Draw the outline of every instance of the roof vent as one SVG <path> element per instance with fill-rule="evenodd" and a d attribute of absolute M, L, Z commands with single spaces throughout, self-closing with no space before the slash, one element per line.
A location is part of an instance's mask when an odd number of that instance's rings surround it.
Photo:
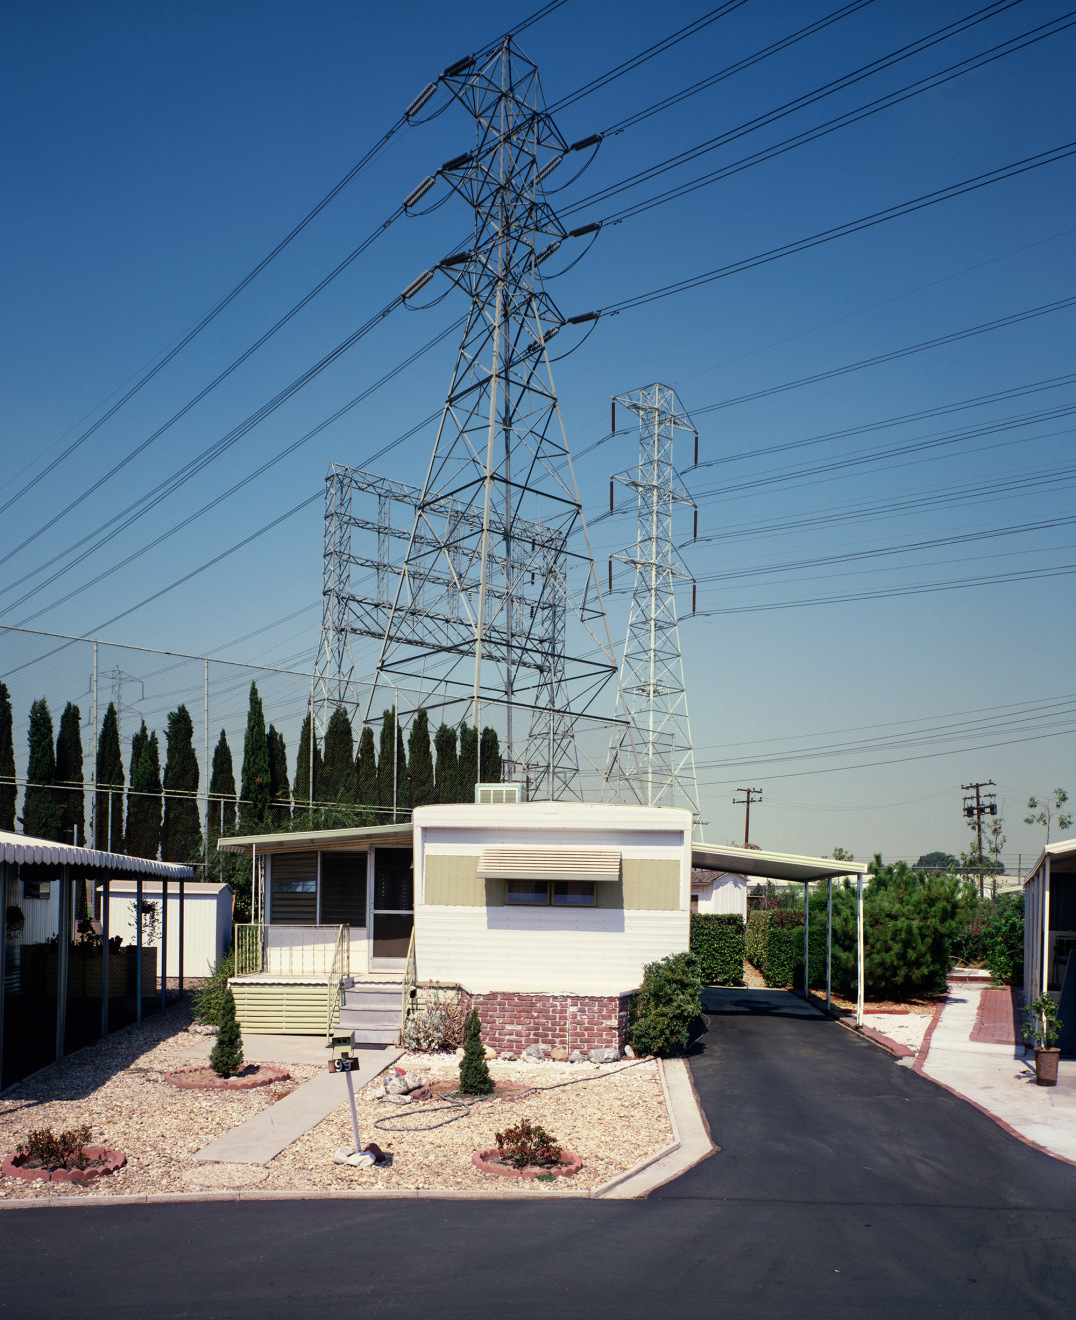
<path fill-rule="evenodd" d="M 520 785 L 511 783 L 475 783 L 475 804 L 498 804 L 517 803 L 521 802 Z"/>

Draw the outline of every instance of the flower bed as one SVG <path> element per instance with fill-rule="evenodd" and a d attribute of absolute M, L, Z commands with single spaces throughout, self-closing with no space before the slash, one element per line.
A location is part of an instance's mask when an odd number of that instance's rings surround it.
<path fill-rule="evenodd" d="M 126 1157 L 123 1151 L 88 1146 L 83 1149 L 84 1168 L 62 1168 L 51 1170 L 40 1161 L 22 1153 L 6 1156 L 1 1167 L 3 1175 L 35 1181 L 43 1181 L 55 1183 L 86 1183 L 111 1174 L 124 1166 Z"/>
<path fill-rule="evenodd" d="M 504 1157 L 504 1153 L 498 1146 L 484 1150 L 476 1151 L 472 1154 L 472 1164 L 483 1173 L 518 1179 L 531 1180 L 539 1178 L 565 1178 L 576 1174 L 582 1169 L 582 1159 L 568 1150 L 561 1150 L 561 1160 L 557 1165 L 517 1168 Z"/>
<path fill-rule="evenodd" d="M 219 1077 L 210 1066 L 203 1066 L 180 1070 L 165 1074 L 163 1080 L 173 1086 L 183 1089 L 240 1091 L 255 1089 L 288 1080 L 290 1075 L 286 1070 L 268 1065 L 249 1064 L 243 1067 L 235 1076 L 228 1078 Z"/>

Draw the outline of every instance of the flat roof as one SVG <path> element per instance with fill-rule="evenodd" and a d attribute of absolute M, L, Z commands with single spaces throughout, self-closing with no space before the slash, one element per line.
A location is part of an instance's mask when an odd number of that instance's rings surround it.
<path fill-rule="evenodd" d="M 782 853 L 730 845 L 725 846 L 697 843 L 692 845 L 692 867 L 749 876 L 802 883 L 847 876 L 867 874 L 869 867 L 867 863 Z"/>
<path fill-rule="evenodd" d="M 1036 861 L 1030 868 L 1023 879 L 1024 887 L 1035 876 L 1044 863 L 1046 858 L 1062 860 L 1065 864 L 1058 872 L 1062 874 L 1067 874 L 1072 870 L 1076 869 L 1076 838 L 1068 838 L 1046 845 Z"/>
<path fill-rule="evenodd" d="M 260 853 L 338 848 L 342 849 L 372 843 L 411 845 L 413 838 L 413 826 L 410 821 L 386 825 L 290 832 L 276 832 L 257 835 L 221 837 L 216 846 L 222 851 L 249 852 L 255 849 Z"/>

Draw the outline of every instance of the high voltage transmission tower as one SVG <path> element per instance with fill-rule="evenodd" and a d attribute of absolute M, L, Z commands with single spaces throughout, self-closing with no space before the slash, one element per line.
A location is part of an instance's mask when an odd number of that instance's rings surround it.
<path fill-rule="evenodd" d="M 366 701 L 367 717 L 377 687 L 403 686 L 434 696 L 437 704 L 480 726 L 484 707 L 501 711 L 504 759 L 515 773 L 529 776 L 532 797 L 579 796 L 579 737 L 584 729 L 609 729 L 617 669 L 552 376 L 548 344 L 563 326 L 595 319 L 593 314 L 564 319 L 542 286 L 539 268 L 570 235 L 546 201 L 542 184 L 569 151 L 593 144 L 594 138 L 569 146 L 546 113 L 536 67 L 506 40 L 493 54 L 453 64 L 440 80 L 475 121 L 475 147 L 443 165 L 438 173 L 474 211 L 474 243 L 437 266 L 471 300 L 463 336 L 425 479 L 420 490 L 334 467 L 327 482 L 325 610 L 318 671 L 323 703 L 340 699 L 353 675 L 349 636 L 355 632 L 381 639 L 374 684 Z M 378 536 L 380 558 L 356 558 L 349 535 L 357 525 Z M 359 489 L 380 501 L 376 519 L 355 519 L 349 503 Z M 351 590 L 352 564 L 380 574 L 376 589 L 364 595 Z M 411 506 L 405 535 L 390 526 L 387 509 L 393 502 Z M 427 270 L 406 292 L 412 298 L 435 274 Z M 410 204 L 434 184 L 429 178 L 408 198 Z"/>
<path fill-rule="evenodd" d="M 639 417 L 639 465 L 614 477 L 610 484 L 610 507 L 613 503 L 613 482 L 621 483 L 637 495 L 638 520 L 635 544 L 612 557 L 634 571 L 633 593 L 620 674 L 620 690 L 635 747 L 630 746 L 628 731 L 614 731 L 608 774 L 611 785 L 627 780 L 647 805 L 684 805 L 699 819 L 698 792 L 681 655 L 675 593 L 678 582 L 694 581 L 674 546 L 672 528 L 674 505 L 696 508 L 673 462 L 674 433 L 679 429 L 694 435 L 696 463 L 698 437 L 693 423 L 670 387 L 657 383 L 613 400 L 613 432 L 617 403 Z M 611 558 L 609 572 L 611 588 L 613 571 Z"/>

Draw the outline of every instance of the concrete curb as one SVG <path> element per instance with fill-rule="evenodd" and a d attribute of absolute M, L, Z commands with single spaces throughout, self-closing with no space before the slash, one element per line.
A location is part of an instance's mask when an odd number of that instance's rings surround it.
<path fill-rule="evenodd" d="M 880 1048 L 899 1061 L 916 1057 L 916 1051 L 905 1045 L 893 1040 L 877 1029 L 866 1025 L 859 1027 L 845 1011 L 831 1007 L 827 1008 L 824 1003 L 817 1002 L 812 996 L 803 997 L 802 992 L 793 991 L 797 996 L 840 1025 Z M 936 1017 L 940 1009 L 935 1012 Z"/>

